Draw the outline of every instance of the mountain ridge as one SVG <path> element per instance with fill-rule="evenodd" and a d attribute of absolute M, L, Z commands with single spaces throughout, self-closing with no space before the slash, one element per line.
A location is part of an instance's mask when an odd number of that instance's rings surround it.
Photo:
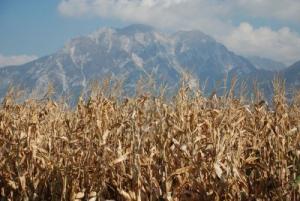
<path fill-rule="evenodd" d="M 18 66 L 0 69 L 0 76 L 4 78 L 0 87 L 0 96 L 3 97 L 5 92 L 10 84 L 14 85 L 16 84 L 37 94 L 42 94 L 47 88 L 49 82 L 54 83 L 56 91 L 61 95 L 68 93 L 79 95 L 83 91 L 88 90 L 88 84 L 90 80 L 98 80 L 105 79 L 109 74 L 113 78 L 125 78 L 125 83 L 126 93 L 133 94 L 135 85 L 140 78 L 147 76 L 152 75 L 159 84 L 164 82 L 175 88 L 179 85 L 181 76 L 185 74 L 191 75 L 193 80 L 200 80 L 203 84 L 205 80 L 209 91 L 215 87 L 216 81 L 223 79 L 226 74 L 236 74 L 241 77 L 248 77 L 259 72 L 249 60 L 230 51 L 222 44 L 217 42 L 211 37 L 200 31 L 179 31 L 172 34 L 167 34 L 145 25 L 131 25 L 123 28 L 102 28 L 86 36 L 77 37 L 67 42 L 62 49 L 53 54 L 38 59 L 26 64 Z"/>
<path fill-rule="evenodd" d="M 287 68 L 288 67 L 284 64 L 280 62 L 276 61 L 270 59 L 257 56 L 252 56 L 250 57 L 245 57 L 258 69 L 268 70 L 271 71 L 278 71 L 276 72 L 283 70 Z"/>

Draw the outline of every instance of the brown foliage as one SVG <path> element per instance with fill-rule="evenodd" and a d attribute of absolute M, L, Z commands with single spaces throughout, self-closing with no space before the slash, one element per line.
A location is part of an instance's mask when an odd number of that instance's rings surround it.
<path fill-rule="evenodd" d="M 175 98 L 170 103 L 161 97 L 146 95 L 121 101 L 115 97 L 105 96 L 100 92 L 85 102 L 81 99 L 75 109 L 68 109 L 61 104 L 50 100 L 44 101 L 29 100 L 20 104 L 14 103 L 13 98 L 8 96 L 3 102 L 0 111 L 0 199 L 20 200 L 173 200 L 299 200 L 299 181 L 297 177 L 300 173 L 300 117 L 299 100 L 291 104 L 287 104 L 282 96 L 283 90 L 277 90 L 274 99 L 274 107 L 269 108 L 264 101 L 247 104 L 230 96 L 205 98 L 199 92 L 190 96 L 188 88 L 182 87 Z"/>

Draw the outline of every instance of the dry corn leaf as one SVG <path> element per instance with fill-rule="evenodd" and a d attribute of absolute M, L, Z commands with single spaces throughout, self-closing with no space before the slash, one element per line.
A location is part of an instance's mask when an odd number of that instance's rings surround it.
<path fill-rule="evenodd" d="M 111 162 L 110 161 L 110 166 L 115 165 L 126 160 L 127 160 L 127 159 L 130 154 L 130 152 L 128 152 L 118 158 L 114 160 Z"/>
<path fill-rule="evenodd" d="M 176 169 L 173 173 L 171 173 L 169 177 L 171 177 L 177 175 L 178 175 L 189 172 L 193 167 L 194 166 L 188 166 L 180 168 Z"/>
<path fill-rule="evenodd" d="M 222 179 L 223 170 L 222 169 L 219 163 L 220 162 L 216 162 L 214 165 L 215 172 L 217 176 L 221 179 Z"/>
<path fill-rule="evenodd" d="M 11 180 L 10 181 L 9 179 L 8 184 L 12 189 L 17 190 L 18 188 L 17 184 L 15 182 Z"/>
<path fill-rule="evenodd" d="M 250 164 L 252 164 L 259 158 L 250 156 L 245 160 L 245 163 Z"/>
<path fill-rule="evenodd" d="M 84 198 L 85 194 L 83 192 L 79 192 L 75 195 L 75 199 L 80 199 Z"/>
<path fill-rule="evenodd" d="M 89 193 L 89 198 L 96 197 L 97 195 L 98 194 L 94 191 L 93 191 Z"/>
<path fill-rule="evenodd" d="M 130 194 L 123 190 L 118 190 L 118 191 L 123 198 L 124 199 L 128 201 L 131 201 L 132 199 L 130 195 Z"/>

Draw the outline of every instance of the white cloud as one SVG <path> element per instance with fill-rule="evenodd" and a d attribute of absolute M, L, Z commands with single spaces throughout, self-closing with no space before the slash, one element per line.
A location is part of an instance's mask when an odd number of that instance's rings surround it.
<path fill-rule="evenodd" d="M 69 16 L 79 16 L 84 15 L 89 13 L 91 9 L 91 6 L 87 1 L 83 0 L 73 0 L 71 1 L 62 1 L 59 5 L 59 11 L 63 14 Z"/>
<path fill-rule="evenodd" d="M 289 28 L 285 27 L 275 31 L 267 27 L 262 27 L 256 29 L 248 23 L 241 23 L 239 27 L 232 31 L 229 35 L 224 37 L 222 41 L 228 47 L 234 51 L 240 53 L 244 55 L 248 55 L 252 56 L 257 55 L 277 60 L 280 60 L 288 64 L 289 64 L 300 59 L 300 36 L 298 33 L 292 32 Z"/>
<path fill-rule="evenodd" d="M 236 27 L 231 23 L 240 19 L 266 19 L 275 21 L 288 22 L 299 24 L 300 14 L 300 0 L 61 0 L 58 8 L 61 14 L 72 17 L 75 16 L 99 16 L 103 18 L 111 18 L 134 23 L 136 22 L 148 24 L 162 28 L 169 28 L 178 30 L 189 29 L 199 29 L 223 42 L 230 48 L 238 53 L 265 56 L 269 58 L 281 59 L 284 63 L 290 63 L 300 59 L 299 35 L 288 28 L 284 27 L 278 30 L 273 30 L 267 27 L 254 28 L 248 23 L 242 23 L 240 26 Z"/>
<path fill-rule="evenodd" d="M 31 55 L 19 55 L 9 56 L 5 56 L 1 54 L 0 55 L 0 67 L 8 66 L 13 65 L 20 65 L 34 60 L 38 58 L 37 56 Z"/>
<path fill-rule="evenodd" d="M 229 22 L 223 22 L 223 16 L 229 11 L 221 4 L 217 3 L 218 0 L 214 0 L 210 1 L 206 0 L 63 0 L 58 7 L 61 14 L 68 16 L 83 16 L 87 15 L 89 16 L 94 15 L 106 18 L 113 18 L 129 22 L 134 22 L 150 24 L 151 25 L 162 28 L 178 28 L 183 29 L 200 28 L 208 33 L 213 33 L 226 32 L 231 26 Z"/>
<path fill-rule="evenodd" d="M 230 21 L 232 17 L 238 15 L 246 17 L 257 17 L 275 19 L 286 20 L 298 22 L 300 18 L 300 0 L 61 0 L 58 9 L 64 15 L 71 16 L 94 15 L 105 17 L 111 17 L 128 20 L 152 23 L 160 23 L 160 21 L 154 21 L 160 18 L 163 22 L 167 19 L 171 20 L 171 26 L 176 21 L 186 22 L 189 24 L 194 24 L 187 20 L 193 19 L 193 21 L 204 21 L 208 19 L 212 21 L 218 20 L 223 22 Z"/>
<path fill-rule="evenodd" d="M 230 3 L 232 8 L 232 10 L 238 10 L 242 11 L 245 15 L 252 16 L 277 19 L 286 20 L 288 20 L 298 22 L 300 18 L 300 1 L 298 0 L 232 0 L 225 0 L 224 3 Z"/>

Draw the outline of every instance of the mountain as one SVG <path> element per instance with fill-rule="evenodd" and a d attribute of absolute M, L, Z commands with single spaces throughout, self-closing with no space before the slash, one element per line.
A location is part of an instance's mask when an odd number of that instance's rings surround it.
<path fill-rule="evenodd" d="M 256 56 L 251 56 L 253 57 L 247 57 L 247 58 L 257 69 L 261 69 L 271 71 L 279 71 L 284 70 L 287 66 L 284 64 L 280 62 L 269 59 Z"/>
<path fill-rule="evenodd" d="M 300 89 L 300 60 L 289 67 L 285 70 L 283 72 L 283 77 L 285 78 L 288 88 Z"/>
<path fill-rule="evenodd" d="M 171 34 L 166 34 L 156 30 L 149 26 L 137 24 L 126 27 L 121 29 L 105 28 L 100 29 L 89 35 L 75 38 L 66 43 L 62 49 L 51 55 L 43 57 L 29 63 L 23 65 L 0 69 L 0 75 L 2 79 L 0 87 L 0 94 L 2 97 L 10 84 L 16 85 L 29 90 L 33 93 L 41 95 L 45 92 L 49 82 L 54 83 L 57 94 L 64 94 L 69 93 L 78 95 L 83 90 L 87 90 L 88 84 L 90 80 L 101 79 L 106 78 L 109 74 L 113 78 L 124 78 L 125 87 L 128 94 L 133 94 L 136 82 L 142 77 L 146 77 L 151 75 L 160 83 L 166 83 L 170 86 L 177 87 L 180 81 L 181 75 L 189 73 L 193 80 L 207 81 L 207 88 L 210 89 L 215 86 L 215 81 L 223 79 L 225 74 L 231 74 L 246 75 L 256 71 L 255 67 L 246 59 L 230 51 L 223 45 L 217 42 L 209 36 L 199 31 L 181 31 Z"/>

